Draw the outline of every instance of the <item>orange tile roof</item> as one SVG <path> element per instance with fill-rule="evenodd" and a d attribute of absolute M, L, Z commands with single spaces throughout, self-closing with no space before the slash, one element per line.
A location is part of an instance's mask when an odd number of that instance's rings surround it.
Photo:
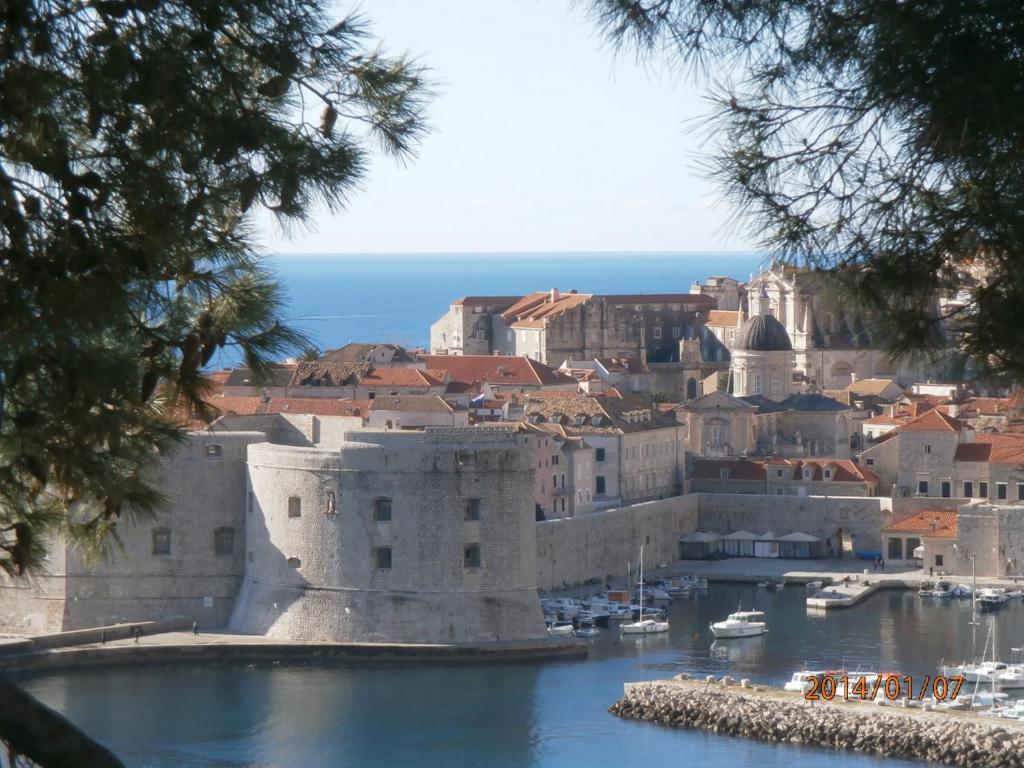
<path fill-rule="evenodd" d="M 989 462 L 992 445 L 989 443 L 964 443 L 958 445 L 954 457 L 954 461 L 973 462 Z"/>
<path fill-rule="evenodd" d="M 897 521 L 881 529 L 883 533 L 914 533 L 933 538 L 956 538 L 958 534 L 958 516 L 956 511 L 923 511 Z"/>
<path fill-rule="evenodd" d="M 1018 433 L 990 433 L 980 432 L 975 435 L 975 443 L 986 443 L 991 445 L 989 462 L 995 464 L 1024 464 L 1024 437 Z"/>
<path fill-rule="evenodd" d="M 742 314 L 739 310 L 711 310 L 706 321 L 706 325 L 716 325 L 728 327 L 735 327 L 739 325 Z"/>
<path fill-rule="evenodd" d="M 360 417 L 365 419 L 370 406 L 374 401 L 368 400 L 322 398 L 273 398 L 260 409 L 261 413 L 301 414 L 306 415 Z"/>
<path fill-rule="evenodd" d="M 401 387 L 443 386 L 445 379 L 445 370 L 421 370 L 413 368 L 399 367 L 392 368 L 373 368 L 360 378 L 359 386 Z"/>
<path fill-rule="evenodd" d="M 744 459 L 696 459 L 694 463 L 691 478 L 700 479 L 721 479 L 721 469 L 729 470 L 727 480 L 748 480 L 765 481 L 767 470 L 764 464 Z"/>
<path fill-rule="evenodd" d="M 460 355 L 454 356 L 432 355 L 421 355 L 419 359 L 431 369 L 442 369 L 447 371 L 450 380 L 469 383 L 476 382 L 486 382 L 491 384 L 516 386 L 521 385 L 535 386 L 548 385 L 575 384 L 575 380 L 567 374 L 525 357 L 493 355 Z"/>
<path fill-rule="evenodd" d="M 919 416 L 915 417 L 899 428 L 900 432 L 959 432 L 964 425 L 957 419 L 932 409 Z"/>

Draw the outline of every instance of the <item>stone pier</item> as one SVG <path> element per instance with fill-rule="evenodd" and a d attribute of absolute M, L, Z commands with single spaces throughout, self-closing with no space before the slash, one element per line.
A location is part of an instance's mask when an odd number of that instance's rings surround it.
<path fill-rule="evenodd" d="M 930 761 L 967 768 L 1024 768 L 1024 722 L 992 719 L 965 712 L 927 711 L 921 709 L 856 701 L 844 702 L 805 701 L 802 695 L 778 689 L 705 680 L 674 679 L 666 681 L 625 684 L 625 696 L 609 710 L 618 716 L 678 727 L 704 729 L 719 734 L 872 753 L 878 755 Z"/>

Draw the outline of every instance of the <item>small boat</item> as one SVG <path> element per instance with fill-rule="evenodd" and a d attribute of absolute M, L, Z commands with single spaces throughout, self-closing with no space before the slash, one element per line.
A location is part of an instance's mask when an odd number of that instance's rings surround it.
<path fill-rule="evenodd" d="M 598 636 L 601 632 L 596 628 L 593 623 L 589 623 L 581 622 L 578 628 L 574 630 L 574 636 L 578 638 L 590 638 Z"/>
<path fill-rule="evenodd" d="M 639 568 L 640 582 L 640 586 L 639 615 L 636 621 L 620 625 L 620 631 L 624 634 L 635 634 L 642 635 L 660 633 L 669 631 L 669 621 L 660 621 L 651 618 L 643 619 L 643 553 L 644 545 L 642 544 L 640 548 L 640 564 Z"/>
<path fill-rule="evenodd" d="M 757 587 L 760 588 L 768 588 L 769 584 L 770 583 L 766 581 L 762 581 L 757 583 Z"/>
<path fill-rule="evenodd" d="M 1009 597 L 1004 589 L 1000 588 L 985 588 L 978 591 L 974 599 L 979 608 L 986 610 L 992 610 L 1001 607 L 1009 601 Z"/>
<path fill-rule="evenodd" d="M 785 580 L 781 580 L 776 582 L 769 582 L 768 587 L 769 590 L 777 591 L 782 590 L 785 586 Z"/>
<path fill-rule="evenodd" d="M 648 618 L 627 624 L 621 625 L 620 629 L 623 634 L 649 634 L 660 633 L 669 631 L 669 621 L 660 621 Z"/>
<path fill-rule="evenodd" d="M 712 623 L 709 628 L 716 639 L 722 639 L 758 636 L 767 632 L 767 625 L 764 612 L 755 610 L 747 611 L 740 610 L 729 615 L 726 620 Z"/>
<path fill-rule="evenodd" d="M 931 596 L 937 598 L 946 598 L 954 596 L 954 587 L 949 581 L 938 581 L 932 591 Z"/>
<path fill-rule="evenodd" d="M 574 634 L 574 628 L 572 623 L 563 621 L 564 622 L 555 622 L 547 627 L 547 632 L 549 636 L 568 636 Z"/>
<path fill-rule="evenodd" d="M 809 593 L 813 593 L 819 591 L 823 588 L 824 584 L 821 580 L 815 580 L 805 584 L 805 590 Z"/>
<path fill-rule="evenodd" d="M 960 598 L 969 598 L 973 597 L 973 591 L 972 586 L 961 584 L 954 587 L 954 596 Z"/>
<path fill-rule="evenodd" d="M 810 690 L 812 686 L 811 679 L 812 677 L 820 681 L 822 677 L 829 676 L 837 680 L 850 674 L 845 670 L 816 670 L 814 671 L 805 670 L 793 673 L 791 680 L 784 684 L 784 690 L 794 692 L 806 692 Z"/>
<path fill-rule="evenodd" d="M 928 597 L 933 596 L 935 586 L 933 582 L 929 581 L 922 582 L 918 591 L 918 595 L 924 597 Z"/>

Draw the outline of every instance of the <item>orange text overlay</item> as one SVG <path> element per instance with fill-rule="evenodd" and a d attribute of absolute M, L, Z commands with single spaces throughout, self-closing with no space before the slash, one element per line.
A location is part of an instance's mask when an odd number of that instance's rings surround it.
<path fill-rule="evenodd" d="M 964 676 L 925 675 L 921 678 L 905 675 L 825 675 L 808 677 L 808 686 L 804 692 L 804 698 L 813 701 L 821 700 L 830 701 L 837 699 L 873 701 L 882 698 L 891 701 L 914 698 L 920 701 L 928 698 L 943 701 L 956 699 L 965 680 Z"/>

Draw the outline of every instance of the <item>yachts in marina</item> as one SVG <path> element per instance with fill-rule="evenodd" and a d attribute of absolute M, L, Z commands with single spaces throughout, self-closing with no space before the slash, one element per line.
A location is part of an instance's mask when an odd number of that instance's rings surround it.
<path fill-rule="evenodd" d="M 640 575 L 639 598 L 639 615 L 637 621 L 620 625 L 620 631 L 624 634 L 632 634 L 641 635 L 661 633 L 669 631 L 669 621 L 651 618 L 643 619 L 643 555 L 644 545 L 640 546 L 640 560 L 639 571 Z"/>
<path fill-rule="evenodd" d="M 974 598 L 975 602 L 980 609 L 985 610 L 992 610 L 1000 607 L 1008 602 L 1010 598 L 1005 589 L 999 588 L 984 588 L 977 591 Z"/>

